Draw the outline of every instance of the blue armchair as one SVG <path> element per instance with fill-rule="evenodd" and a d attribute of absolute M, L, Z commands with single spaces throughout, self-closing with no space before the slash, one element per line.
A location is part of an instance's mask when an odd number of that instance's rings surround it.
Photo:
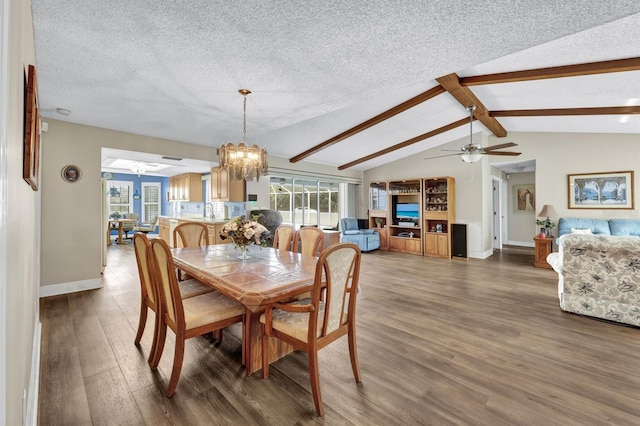
<path fill-rule="evenodd" d="M 358 219 L 354 218 L 342 218 L 340 221 L 340 228 L 342 233 L 341 240 L 343 242 L 351 242 L 355 244 L 364 252 L 374 250 L 380 248 L 380 236 L 374 229 L 359 229 L 358 223 Z"/>

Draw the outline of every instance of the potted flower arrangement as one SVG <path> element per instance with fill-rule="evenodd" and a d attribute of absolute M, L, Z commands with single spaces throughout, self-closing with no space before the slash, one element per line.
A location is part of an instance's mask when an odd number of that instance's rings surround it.
<path fill-rule="evenodd" d="M 270 235 L 269 230 L 257 221 L 257 217 L 254 217 L 250 220 L 243 216 L 238 216 L 233 218 L 222 226 L 219 236 L 222 240 L 231 239 L 235 249 L 242 250 L 241 258 L 245 259 L 248 258 L 247 253 L 251 244 L 255 244 L 264 248 L 267 243 L 267 239 Z"/>

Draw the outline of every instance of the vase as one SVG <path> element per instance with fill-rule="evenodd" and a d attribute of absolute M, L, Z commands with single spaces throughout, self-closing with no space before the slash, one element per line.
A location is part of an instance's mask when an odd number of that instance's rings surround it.
<path fill-rule="evenodd" d="M 251 258 L 248 254 L 249 248 L 250 248 L 250 244 L 239 244 L 234 242 L 234 247 L 236 250 L 240 250 L 240 254 L 237 258 L 244 260 Z"/>

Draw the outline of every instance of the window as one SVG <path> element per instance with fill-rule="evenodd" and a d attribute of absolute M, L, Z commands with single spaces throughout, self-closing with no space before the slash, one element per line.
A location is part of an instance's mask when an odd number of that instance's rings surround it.
<path fill-rule="evenodd" d="M 156 215 L 159 215 L 161 210 L 161 184 L 158 182 L 141 182 L 142 196 L 142 201 L 141 222 L 150 222 L 154 219 Z"/>
<path fill-rule="evenodd" d="M 133 182 L 129 181 L 117 181 L 109 181 L 109 186 L 107 192 L 109 203 L 109 214 L 117 212 L 121 214 L 121 215 L 126 213 L 133 212 Z"/>
<path fill-rule="evenodd" d="M 306 179 L 280 178 L 271 177 L 270 208 L 279 211 L 283 217 L 283 222 L 290 223 L 295 226 L 306 225 L 316 225 L 320 227 L 336 227 L 339 220 L 339 184 L 335 183 Z"/>

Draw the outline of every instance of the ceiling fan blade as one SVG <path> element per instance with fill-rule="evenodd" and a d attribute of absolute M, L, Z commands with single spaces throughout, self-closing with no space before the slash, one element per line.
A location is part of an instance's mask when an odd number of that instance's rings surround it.
<path fill-rule="evenodd" d="M 432 157 L 428 157 L 424 158 L 424 160 L 440 158 L 452 156 L 462 155 L 462 153 L 458 153 L 456 154 L 449 154 L 438 156 Z"/>
<path fill-rule="evenodd" d="M 512 142 L 508 142 L 510 143 L 505 143 L 491 146 L 485 147 L 482 148 L 486 151 L 487 151 L 505 148 L 517 146 L 518 145 Z"/>
<path fill-rule="evenodd" d="M 492 151 L 488 151 L 490 152 L 485 152 L 485 155 L 493 155 L 512 156 L 517 156 L 522 154 L 519 152 L 511 152 L 505 151 L 501 152 L 501 151 L 496 152 Z"/>

